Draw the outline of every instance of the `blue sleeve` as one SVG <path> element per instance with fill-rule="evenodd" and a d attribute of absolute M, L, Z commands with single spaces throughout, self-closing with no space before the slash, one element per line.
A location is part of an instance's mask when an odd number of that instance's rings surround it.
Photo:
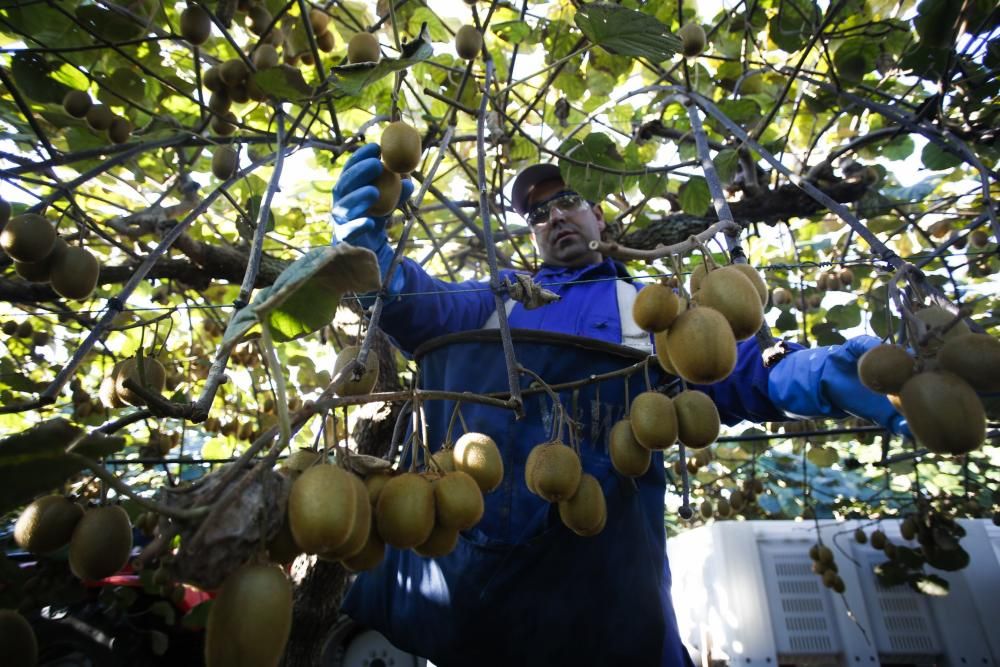
<path fill-rule="evenodd" d="M 709 385 L 700 385 L 688 384 L 691 388 L 699 390 L 709 395 L 718 407 L 721 421 L 729 426 L 744 420 L 759 423 L 771 421 L 789 421 L 789 417 L 773 403 L 769 396 L 769 379 L 770 369 L 764 368 L 762 356 L 757 340 L 753 338 L 737 343 L 738 349 L 737 362 L 734 370 L 725 380 Z M 803 349 L 800 345 L 788 342 L 788 347 L 794 350 Z"/>
<path fill-rule="evenodd" d="M 495 301 L 488 282 L 471 280 L 458 283 L 447 282 L 431 277 L 415 261 L 404 257 L 399 269 L 403 273 L 404 281 L 398 297 L 385 305 L 381 317 L 380 326 L 396 343 L 403 352 L 410 354 L 424 342 L 438 336 L 456 332 L 481 328 L 495 310 Z"/>

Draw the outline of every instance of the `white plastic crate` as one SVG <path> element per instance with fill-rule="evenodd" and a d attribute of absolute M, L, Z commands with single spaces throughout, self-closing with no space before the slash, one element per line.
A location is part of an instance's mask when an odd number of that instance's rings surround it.
<path fill-rule="evenodd" d="M 934 665 L 945 667 L 1000 665 L 1000 634 L 991 630 L 1000 613 L 1000 529 L 982 520 L 962 522 L 968 533 L 961 543 L 973 559 L 968 569 L 955 573 L 935 572 L 950 582 L 950 595 L 938 598 L 921 595 L 904 586 L 887 589 L 879 585 L 871 566 L 884 560 L 882 553 L 851 539 L 858 522 L 820 522 L 825 544 L 832 545 L 847 590 L 842 597 L 823 587 L 819 577 L 812 573 L 808 550 L 817 541 L 813 522 L 745 521 L 718 522 L 684 533 L 667 541 L 673 576 L 673 596 L 682 635 L 699 664 L 719 666 L 772 667 L 791 665 Z M 896 521 L 882 521 L 879 526 L 895 543 L 902 543 Z"/>

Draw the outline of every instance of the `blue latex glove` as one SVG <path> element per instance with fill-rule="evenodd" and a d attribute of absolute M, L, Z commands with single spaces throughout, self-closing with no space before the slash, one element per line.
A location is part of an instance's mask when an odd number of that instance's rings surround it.
<path fill-rule="evenodd" d="M 378 189 L 372 184 L 384 168 L 379 157 L 379 145 L 367 144 L 353 154 L 345 164 L 340 177 L 332 192 L 332 208 L 331 217 L 334 224 L 332 245 L 345 242 L 374 251 L 377 258 L 383 280 L 387 273 L 394 254 L 389 244 L 385 228 L 388 217 L 372 217 L 367 215 L 368 210 L 378 198 Z M 397 269 L 388 290 L 390 297 L 402 292 L 404 279 L 402 269 Z M 399 204 L 408 199 L 414 190 L 413 182 L 409 179 L 403 179 Z"/>
<path fill-rule="evenodd" d="M 895 433 L 912 437 L 905 418 L 898 413 L 886 397 L 865 387 L 858 378 L 857 360 L 870 349 L 883 342 L 874 336 L 858 336 L 841 345 L 807 349 L 794 352 L 783 359 L 771 370 L 768 380 L 768 394 L 775 406 L 792 416 L 805 417 L 828 416 L 838 418 L 852 415 L 873 421 Z"/>

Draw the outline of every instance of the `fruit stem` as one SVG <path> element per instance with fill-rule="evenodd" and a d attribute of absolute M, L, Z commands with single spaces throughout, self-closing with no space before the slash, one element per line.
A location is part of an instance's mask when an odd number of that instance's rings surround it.
<path fill-rule="evenodd" d="M 291 435 L 291 428 L 289 416 L 285 381 L 283 370 L 277 357 L 268 317 L 264 317 L 259 319 L 262 327 L 261 345 L 262 351 L 274 383 L 275 393 L 275 399 L 279 428 L 279 450 L 287 448 Z"/>

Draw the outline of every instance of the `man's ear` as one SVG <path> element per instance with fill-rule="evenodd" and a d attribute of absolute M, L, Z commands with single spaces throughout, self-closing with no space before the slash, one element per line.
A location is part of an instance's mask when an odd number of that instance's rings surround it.
<path fill-rule="evenodd" d="M 604 231 L 606 227 L 606 222 L 600 204 L 594 204 L 592 207 L 592 211 L 598 223 L 598 228 L 600 232 Z"/>

